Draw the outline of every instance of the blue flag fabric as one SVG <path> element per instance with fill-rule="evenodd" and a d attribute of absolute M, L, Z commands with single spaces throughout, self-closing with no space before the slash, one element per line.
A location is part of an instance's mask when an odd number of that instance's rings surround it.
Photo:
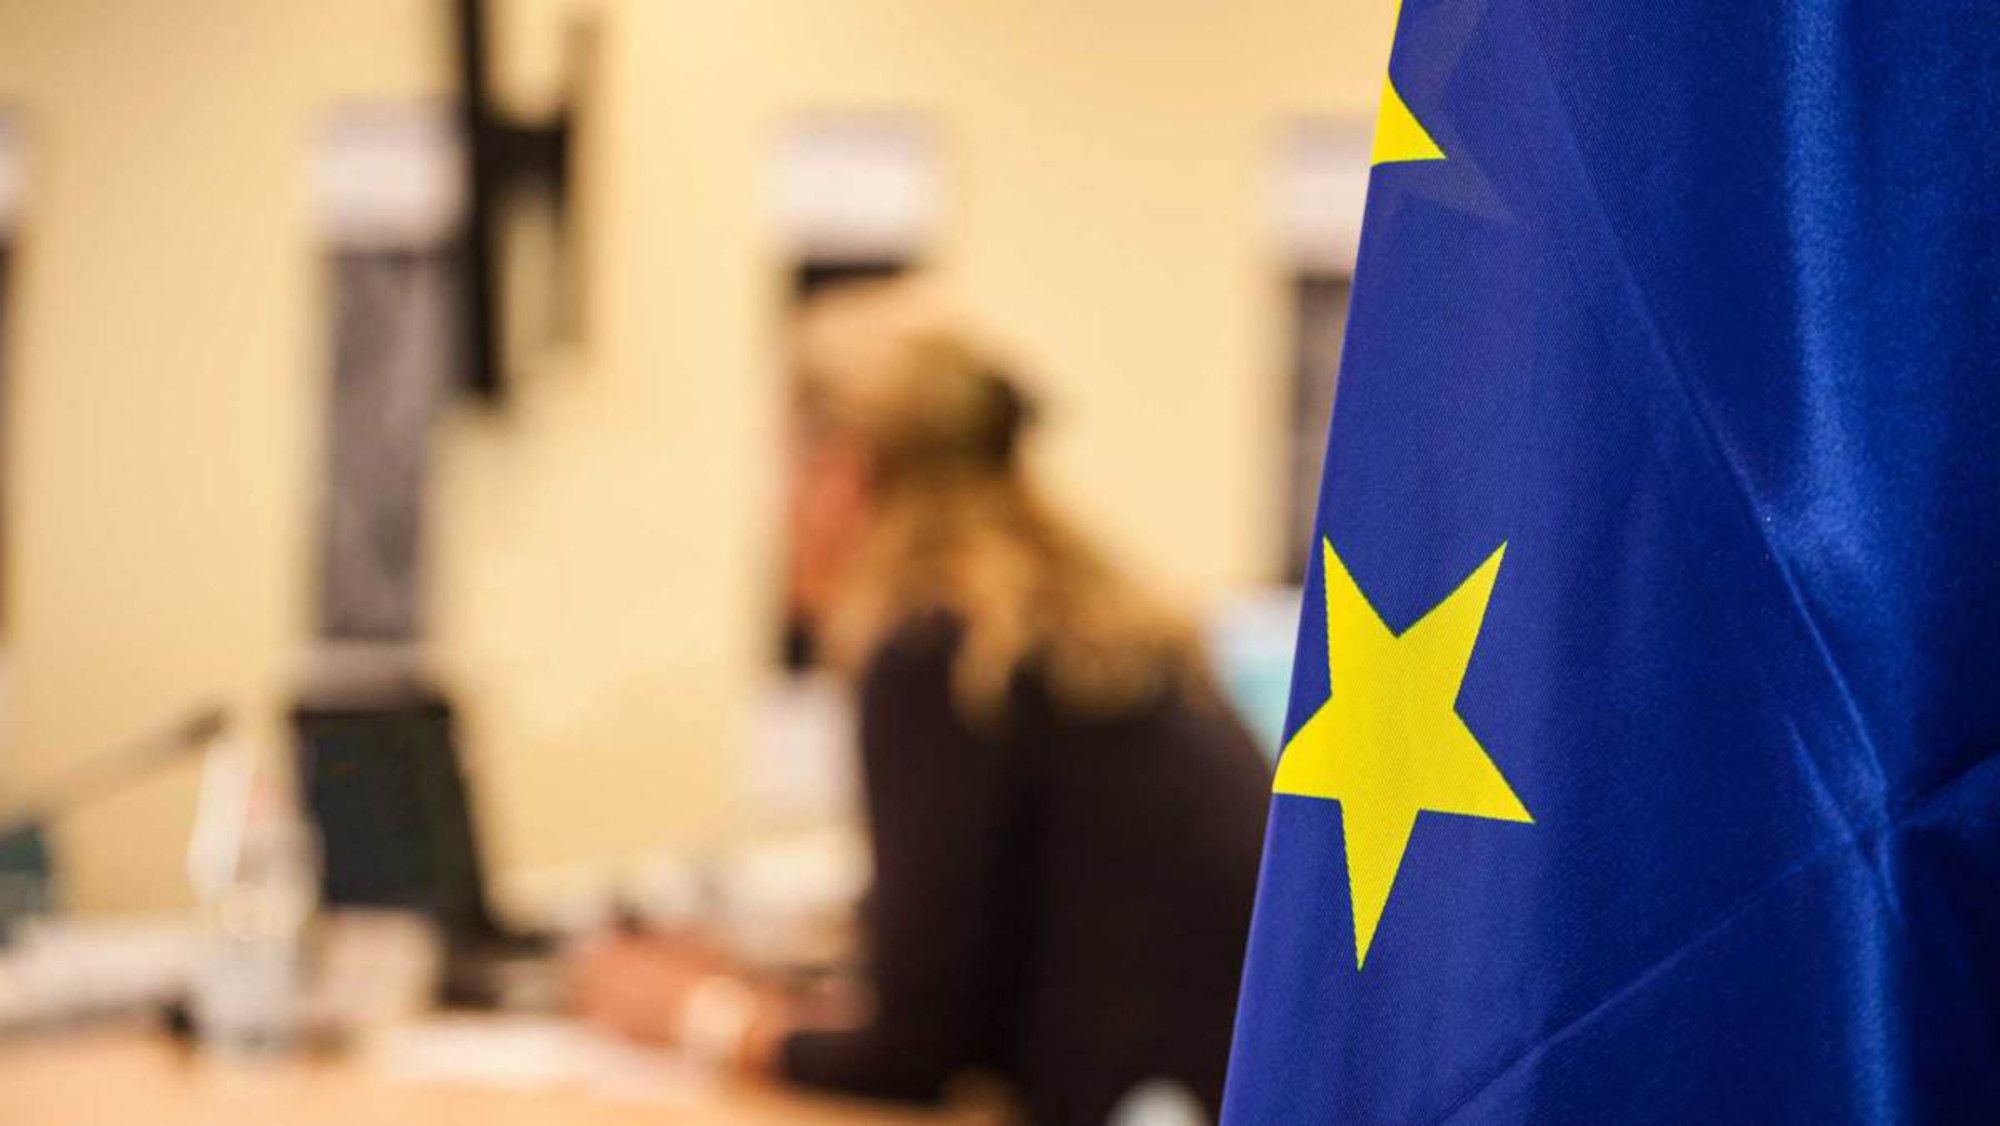
<path fill-rule="evenodd" d="M 1995 0 L 1691 4 L 1641 0 L 1405 0 L 1388 71 L 1287 723 L 1226 1099 L 1229 1126 L 1332 1122 L 1737 1123 L 2000 1122 L 2000 12 Z"/>

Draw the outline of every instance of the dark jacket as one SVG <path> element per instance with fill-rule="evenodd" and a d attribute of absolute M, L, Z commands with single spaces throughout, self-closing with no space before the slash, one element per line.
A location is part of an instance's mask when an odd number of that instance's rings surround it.
<path fill-rule="evenodd" d="M 1219 1105 L 1270 787 L 1267 763 L 1222 703 L 1177 691 L 1119 719 L 1092 721 L 1064 714 L 1031 669 L 1019 676 L 1000 722 L 969 725 L 951 703 L 950 670 L 962 631 L 949 619 L 932 618 L 907 626 L 884 647 L 864 679 L 860 739 L 877 875 L 868 918 L 878 1011 L 873 1024 L 854 1032 L 801 1034 L 785 1045 L 784 1070 L 797 1082 L 880 1098 L 931 1099 L 958 1070 L 984 1068 L 1010 1079 L 1033 1122 L 1043 1126 L 1099 1126 L 1122 1094 L 1149 1077 L 1177 1080 L 1215 1111 Z"/>

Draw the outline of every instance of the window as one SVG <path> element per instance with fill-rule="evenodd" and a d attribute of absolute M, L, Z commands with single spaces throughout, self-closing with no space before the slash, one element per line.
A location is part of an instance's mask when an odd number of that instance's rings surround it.
<path fill-rule="evenodd" d="M 0 118 L 0 467 L 5 467 L 9 415 L 4 405 L 12 398 L 6 367 L 12 343 L 9 338 L 15 238 L 19 217 L 22 178 L 19 132 L 6 118 Z M 53 906 L 50 883 L 50 859 L 44 833 L 35 825 L 0 835 L 0 931 L 15 920 L 47 911 Z M 5 513 L 0 510 L 0 562 L 9 554 Z M 4 662 L 0 662 L 0 704 L 5 696 Z M 7 494 L 6 482 L 0 478 L 0 498 Z M 0 614 L 0 635 L 4 635 L 6 622 Z"/>
<path fill-rule="evenodd" d="M 1285 492 L 1285 578 L 1295 584 L 1303 581 L 1311 559 L 1311 537 L 1328 426 L 1336 394 L 1340 357 L 1369 172 L 1370 127 L 1366 121 L 1316 119 L 1293 123 L 1282 138 L 1273 185 L 1272 210 L 1289 295 L 1292 333 Z"/>
<path fill-rule="evenodd" d="M 0 117 L 0 499 L 11 491 L 4 476 L 4 469 L 8 461 L 12 392 L 8 372 L 8 362 L 13 344 L 9 334 L 14 292 L 15 246 L 22 202 L 24 177 L 20 129 L 4 117 Z M 0 568 L 11 554 L 8 533 L 10 522 L 0 510 Z M 5 635 L 7 621 L 4 604 L 0 604 L 0 637 Z M 0 570 L 0 589 L 5 589 L 4 570 Z"/>
<path fill-rule="evenodd" d="M 457 126 L 443 110 L 374 109 L 341 114 L 326 132 L 315 156 L 315 176 L 333 305 L 326 475 L 320 534 L 319 634 L 324 641 L 396 646 L 416 641 L 422 626 L 419 583 L 425 480 L 432 427 L 464 364 L 462 257 L 457 236 L 462 221 L 463 189 Z"/>
<path fill-rule="evenodd" d="M 800 302 L 838 285 L 897 276 L 920 264 L 939 210 L 937 170 L 931 133 L 920 121 L 900 114 L 812 115 L 798 122 L 782 136 L 774 167 L 773 207 L 780 240 L 789 252 L 793 299 Z M 788 589 L 782 652 L 784 667 L 801 672 L 815 665 L 813 634 Z"/>
<path fill-rule="evenodd" d="M 1337 389 L 1341 351 L 1346 328 L 1351 279 L 1349 274 L 1306 270 L 1290 278 L 1292 327 L 1292 395 L 1288 447 L 1286 579 L 1302 583 L 1311 557 L 1311 533 L 1318 505 L 1318 490 L 1329 423 Z"/>

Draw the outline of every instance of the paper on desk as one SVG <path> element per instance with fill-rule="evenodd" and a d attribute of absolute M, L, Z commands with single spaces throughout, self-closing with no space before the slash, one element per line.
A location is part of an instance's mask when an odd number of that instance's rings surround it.
<path fill-rule="evenodd" d="M 661 1052 L 601 1037 L 573 1022 L 555 1018 L 518 1016 L 433 1017 L 382 1034 L 367 1054 L 372 1068 L 397 1082 L 521 1090 L 578 1089 L 608 1099 L 679 1103 L 695 1102 L 710 1091 L 714 1080 L 696 1065 Z"/>

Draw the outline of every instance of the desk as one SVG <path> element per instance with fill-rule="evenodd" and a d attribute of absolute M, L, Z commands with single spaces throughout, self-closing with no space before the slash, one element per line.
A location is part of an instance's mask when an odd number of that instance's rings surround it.
<path fill-rule="evenodd" d="M 922 1112 L 799 1095 L 751 1084 L 724 1081 L 676 1099 L 628 1100 L 568 1089 L 509 1090 L 401 1082 L 354 1061 L 328 1060 L 232 1066 L 207 1060 L 148 1027 L 113 1027 L 0 1041 L 0 1124 L 7 1126 L 60 1126 L 87 1121 L 95 1126 L 445 1126 L 462 1123 L 484 1126 L 960 1126 L 997 1126 L 998 1116 L 983 1110 Z"/>

